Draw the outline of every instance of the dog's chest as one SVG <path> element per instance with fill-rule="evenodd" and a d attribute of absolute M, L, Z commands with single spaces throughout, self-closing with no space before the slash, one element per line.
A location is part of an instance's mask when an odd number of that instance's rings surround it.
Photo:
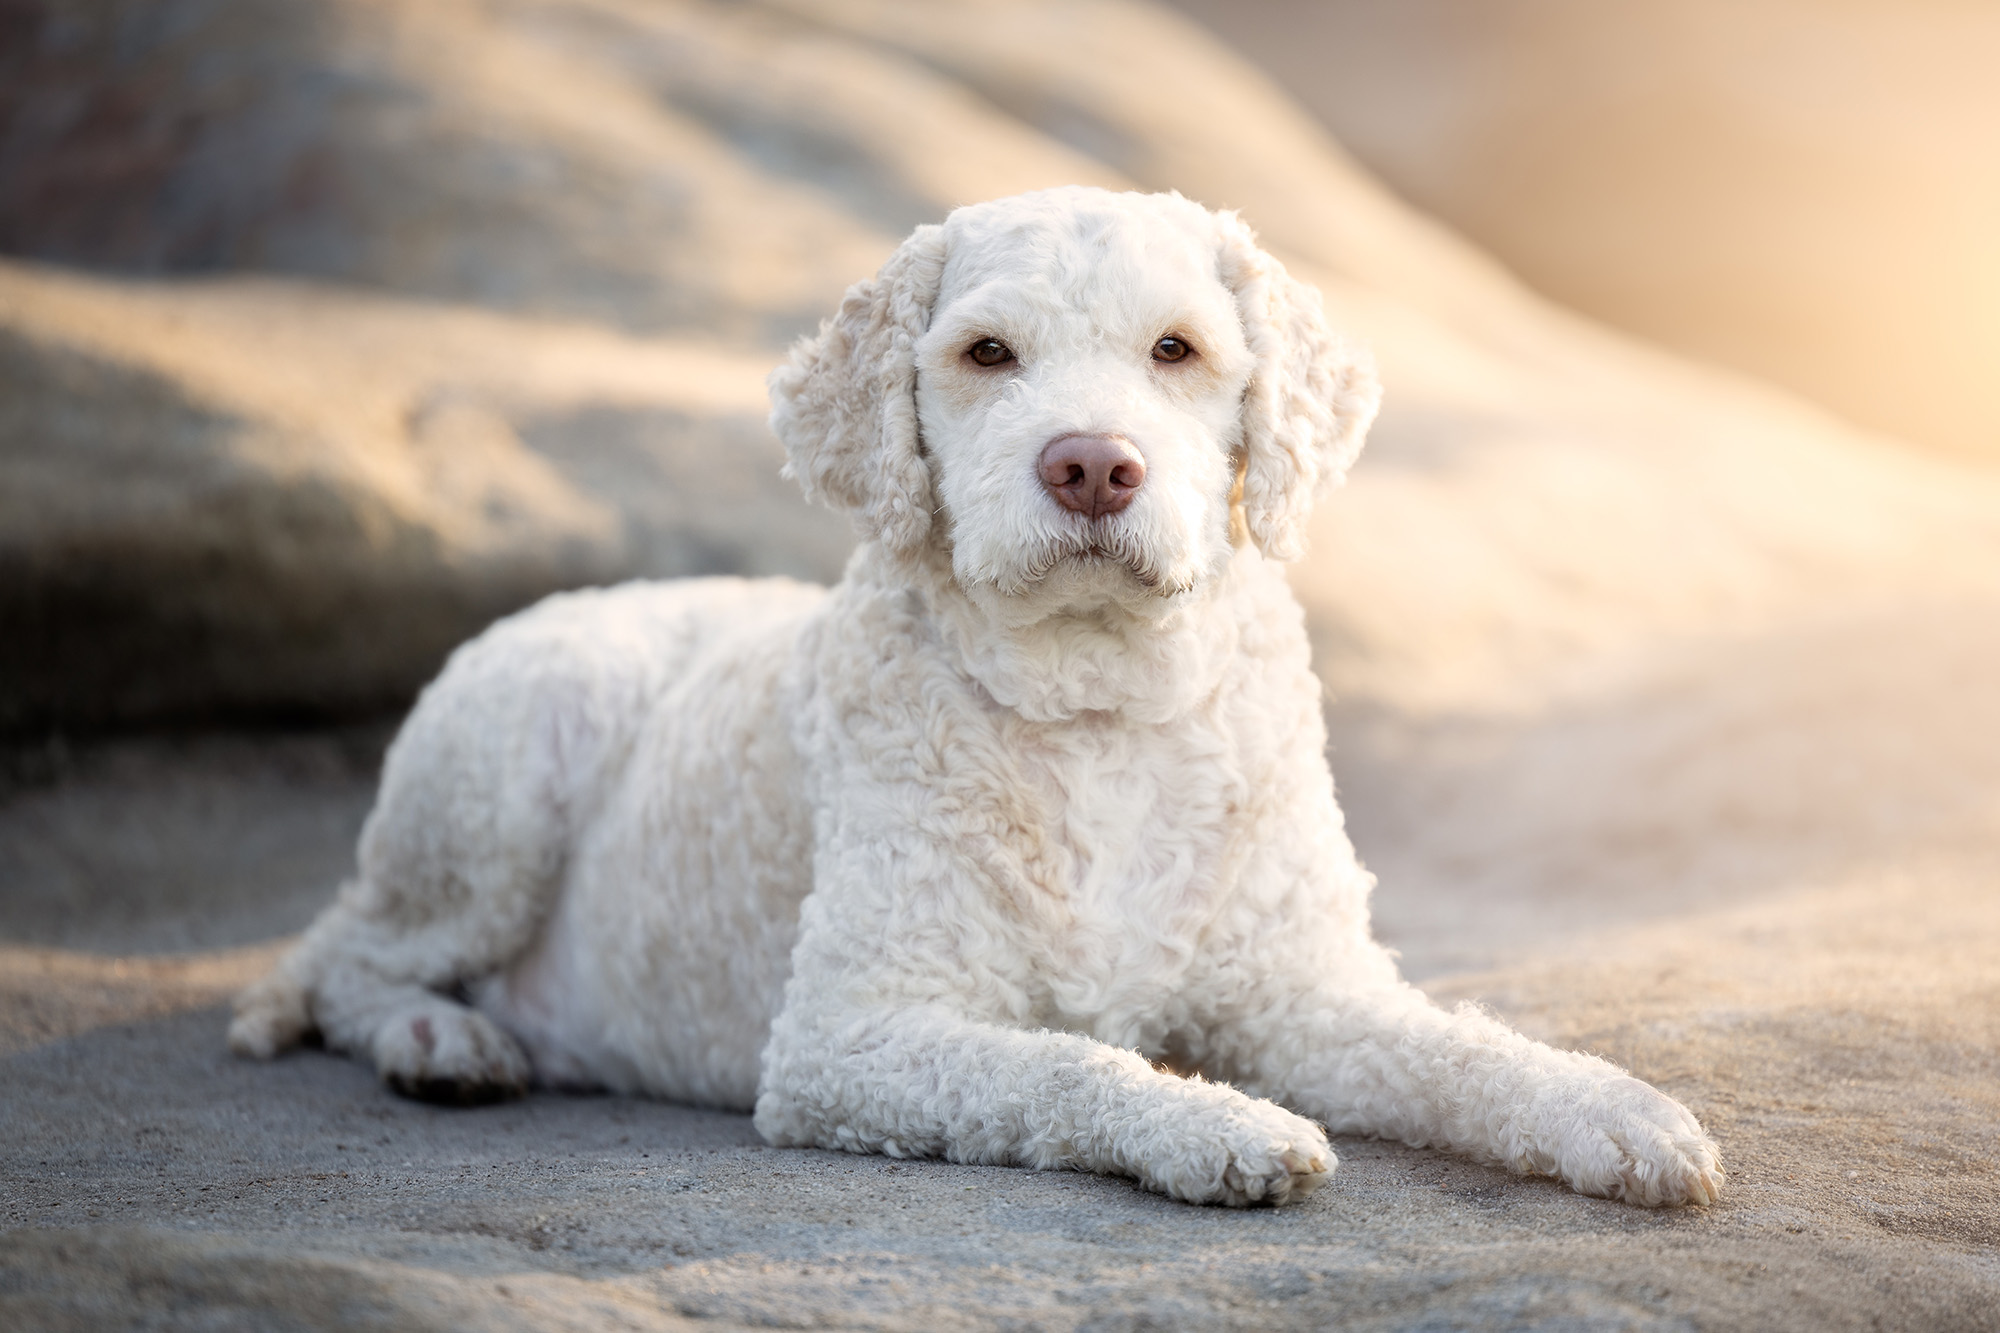
<path fill-rule="evenodd" d="M 1159 991 L 1175 989 L 1199 960 L 1201 935 L 1234 888 L 1241 855 L 1247 787 L 1235 739 L 1211 719 L 1196 719 L 1165 728 L 1136 728 L 1122 722 L 1085 722 L 1022 728 L 1010 739 L 1019 808 L 1032 813 L 1016 830 L 1019 858 L 1029 881 L 1022 896 L 1030 956 L 1042 961 L 1038 978 L 1056 1015 L 1077 1019 L 1130 1005 L 1157 1007 Z"/>

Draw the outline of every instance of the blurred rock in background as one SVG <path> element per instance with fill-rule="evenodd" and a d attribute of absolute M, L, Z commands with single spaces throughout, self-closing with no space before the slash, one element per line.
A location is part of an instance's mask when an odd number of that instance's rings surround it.
<path fill-rule="evenodd" d="M 783 572 L 830 579 L 849 538 L 841 521 L 799 503 L 764 427 L 760 375 L 911 227 L 960 203 L 1068 181 L 1169 188 L 1247 207 L 1275 245 L 1386 290 L 1413 292 L 1475 324 L 1507 321 L 1512 291 L 1498 273 L 1382 196 L 1257 75 L 1190 30 L 1134 6 L 1027 6 L 966 22 L 925 10 L 553 0 L 400 6 L 351 0 L 48 4 L 10 4 L 0 70 L 0 306 L 0 728 L 17 734 L 176 719 L 346 716 L 407 701 L 450 647 L 496 616 L 554 588 L 636 575 Z M 1182 114 L 1161 115 L 1155 78 L 1202 90 Z"/>
<path fill-rule="evenodd" d="M 1169 190 L 1243 212 L 1381 358 L 1389 403 L 1350 490 L 1323 508 L 1295 584 L 1310 614 L 1356 836 L 1388 881 L 1377 922 L 1423 968 L 1477 964 L 1510 931 L 1536 930 L 1525 895 L 1580 923 L 1643 911 L 1667 882 L 1684 906 L 1988 830 L 1997 703 L 1984 687 L 2000 599 L 2000 475 L 1863 434 L 1793 400 L 1630 344 L 1537 299 L 1490 261 L 1377 186 L 1301 107 L 1190 21 L 1130 0 L 1018 3 L 1001 10 L 850 0 L 463 0 L 409 7 L 364 0 L 15 3 L 0 78 L 0 376 L 0 724 L 20 734 L 143 722 L 368 715 L 403 704 L 458 640 L 555 587 L 644 575 L 738 572 L 834 577 L 850 538 L 841 521 L 800 502 L 763 423 L 762 373 L 914 224 L 964 202 L 1070 181 Z M 1463 920 L 1437 936 L 1439 902 Z"/>
<path fill-rule="evenodd" d="M 1272 245 L 1325 287 L 1340 319 L 1375 340 L 1389 371 L 1390 406 L 1361 485 L 1397 498 L 1330 508 L 1319 556 L 1302 575 L 1339 689 L 1390 681 L 1406 695 L 1443 670 L 1494 680 L 1496 653 L 1530 665 L 1581 644 L 1758 623 L 1784 599 L 1895 584 L 1907 567 L 1961 583 L 1991 539 L 1983 479 L 1946 478 L 1789 406 L 1620 346 L 1536 302 L 1491 264 L 1379 190 L 1295 104 L 1193 27 L 1135 3 L 1021 4 L 995 14 L 919 5 L 497 0 L 403 6 L 351 0 L 45 4 L 11 4 L 0 84 L 0 357 L 9 386 L 0 433 L 0 724 L 17 731 L 178 717 L 353 714 L 407 698 L 457 639 L 544 590 L 632 575 L 741 571 L 833 576 L 847 537 L 838 521 L 797 503 L 763 427 L 758 376 L 913 224 L 967 201 L 1068 181 L 1169 189 L 1246 212 Z"/>
<path fill-rule="evenodd" d="M 1377 186 L 1296 103 L 1188 20 L 1126 0 L 968 8 L 846 0 L 464 0 L 410 7 L 362 0 L 106 0 L 10 8 L 0 183 L 0 375 L 0 721 L 17 732 L 156 720 L 363 715 L 405 702 L 453 645 L 495 616 L 557 587 L 634 576 L 747 571 L 833 578 L 850 538 L 842 522 L 799 501 L 764 425 L 761 374 L 913 225 L 963 202 L 1070 181 L 1182 192 L 1244 213 L 1382 359 L 1388 407 L 1347 493 L 1323 507 L 1295 584 L 1309 609 L 1363 851 L 1400 886 L 1428 885 L 1506 929 L 1515 893 L 1570 895 L 1565 911 L 1626 911 L 1588 887 L 1619 868 L 1722 897 L 1784 865 L 1881 853 L 1914 827 L 1984 827 L 1990 746 L 1941 767 L 1928 747 L 1961 745 L 1967 697 L 1922 690 L 1929 642 L 1974 680 L 2000 595 L 2000 475 L 1865 435 L 1783 396 L 1667 358 L 1564 314 Z M 1409 949 L 1419 929 L 1387 894 L 1380 922 Z M 1639 769 L 1676 794 L 1662 802 L 1629 781 Z"/>
<path fill-rule="evenodd" d="M 455 644 L 492 619 L 554 589 L 644 574 L 836 572 L 849 539 L 842 521 L 807 509 L 776 475 L 781 454 L 763 425 L 765 356 L 436 302 L 413 302 L 360 288 L 273 278 L 123 279 L 0 261 L 0 727 L 17 730 L 227 717 L 335 717 L 401 707 Z"/>
<path fill-rule="evenodd" d="M 1272 72 L 1399 194 L 1453 225 L 1553 299 L 1654 340 L 1785 385 L 1864 425 L 1950 452 L 2000 460 L 2000 79 L 2000 8 L 1957 0 L 1665 0 L 1610 4 L 1571 0 L 1174 0 Z"/>

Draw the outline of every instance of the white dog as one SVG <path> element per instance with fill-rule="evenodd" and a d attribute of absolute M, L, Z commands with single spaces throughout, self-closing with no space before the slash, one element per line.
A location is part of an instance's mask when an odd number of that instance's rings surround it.
<path fill-rule="evenodd" d="M 1297 556 L 1308 505 L 1353 462 L 1378 401 L 1371 370 L 1324 330 L 1317 294 L 1289 278 L 1240 221 L 1182 199 L 1067 188 L 965 208 L 915 233 L 772 378 L 773 423 L 807 494 L 853 513 L 863 540 L 837 588 L 715 579 L 560 595 L 495 627 L 455 655 L 392 747 L 353 881 L 273 974 L 238 999 L 232 1048 L 267 1058 L 316 1028 L 406 1094 L 483 1101 L 541 1081 L 747 1109 L 771 1143 L 1122 1174 L 1184 1201 L 1242 1204 L 1298 1198 L 1334 1168 L 1326 1131 L 1436 1146 L 1644 1205 L 1712 1201 L 1723 1178 L 1715 1145 L 1683 1107 L 1601 1059 L 1549 1049 L 1468 1008 L 1447 1014 L 1404 983 L 1368 931 L 1369 878 L 1342 830 L 1301 612 L 1277 563 Z"/>

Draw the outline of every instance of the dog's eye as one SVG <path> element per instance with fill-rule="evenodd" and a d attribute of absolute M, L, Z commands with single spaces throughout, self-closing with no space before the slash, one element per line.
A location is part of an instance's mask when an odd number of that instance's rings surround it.
<path fill-rule="evenodd" d="M 996 366 L 1014 359 L 1014 354 L 1006 345 L 995 339 L 987 338 L 974 344 L 967 353 L 976 364 L 986 367 Z"/>
<path fill-rule="evenodd" d="M 1155 361 L 1170 362 L 1178 362 L 1186 358 L 1193 350 L 1186 342 L 1177 337 L 1169 335 L 1160 339 L 1155 345 L 1152 354 Z"/>

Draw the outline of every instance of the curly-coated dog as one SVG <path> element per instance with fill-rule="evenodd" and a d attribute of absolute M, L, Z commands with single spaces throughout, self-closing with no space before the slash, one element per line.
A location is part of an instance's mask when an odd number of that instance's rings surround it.
<path fill-rule="evenodd" d="M 853 513 L 862 541 L 836 588 L 715 578 L 555 596 L 460 649 L 402 729 L 359 846 L 359 873 L 274 972 L 238 999 L 231 1046 L 268 1057 L 316 1030 L 413 1096 L 475 1102 L 542 1085 L 607 1088 L 754 1112 L 771 1143 L 1121 1174 L 1182 1200 L 1235 1204 L 1296 1199 L 1333 1170 L 1327 1131 L 1432 1145 L 1645 1205 L 1711 1201 L 1723 1180 L 1716 1147 L 1685 1108 L 1602 1060 L 1538 1045 L 1470 1007 L 1445 1013 L 1404 982 L 1368 930 L 1369 889 L 1338 812 L 1302 614 L 1284 579 L 1310 505 L 1356 457 L 1379 396 L 1370 368 L 1324 328 L 1318 294 L 1290 278 L 1240 220 L 1182 199 L 1071 188 L 967 207 L 913 235 L 772 378 L 773 424 L 808 495 Z"/>

